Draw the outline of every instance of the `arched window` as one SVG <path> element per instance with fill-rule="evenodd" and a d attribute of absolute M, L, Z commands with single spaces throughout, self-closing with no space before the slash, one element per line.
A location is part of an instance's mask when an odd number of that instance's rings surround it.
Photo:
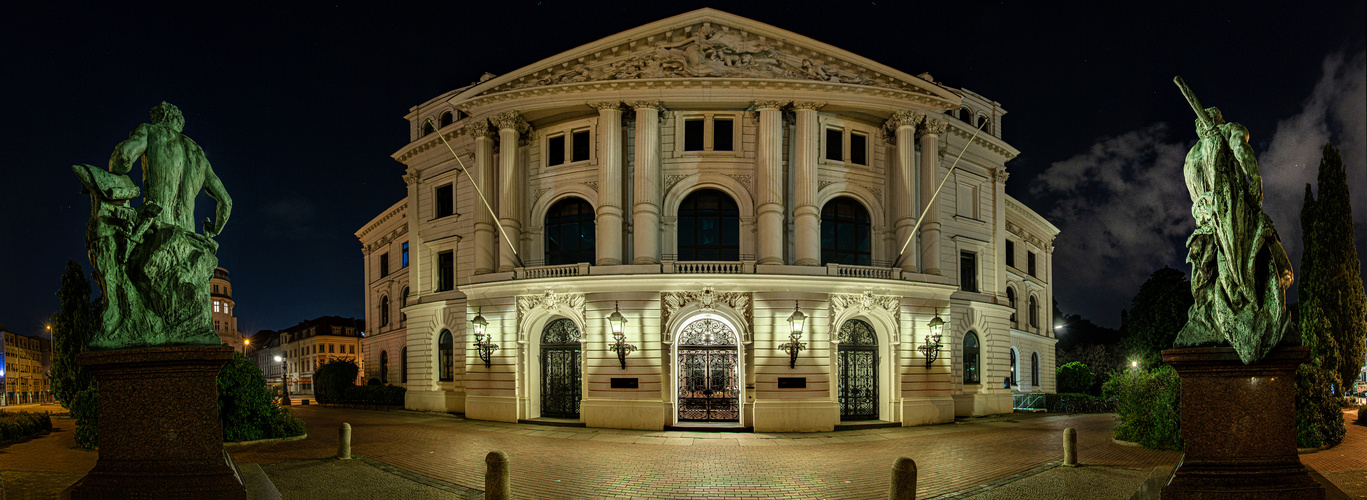
<path fill-rule="evenodd" d="M 439 121 L 439 128 L 443 128 L 453 123 L 454 122 L 454 118 L 452 113 L 448 111 L 441 114 Z"/>
<path fill-rule="evenodd" d="M 593 207 L 585 200 L 575 197 L 568 197 L 554 204 L 548 211 L 544 225 L 545 235 L 545 261 L 547 265 L 572 264 L 583 262 L 595 263 L 595 227 Z"/>
<path fill-rule="evenodd" d="M 388 364 L 387 351 L 382 350 L 380 354 L 380 379 L 381 383 L 386 384 L 388 383 Z"/>
<path fill-rule="evenodd" d="M 430 121 L 425 121 L 425 122 L 422 128 L 422 136 L 426 136 L 431 134 L 435 132 L 435 129 Z"/>
<path fill-rule="evenodd" d="M 983 131 L 988 131 L 989 127 L 983 126 L 989 119 L 984 115 L 978 115 L 975 125 L 977 127 L 983 127 Z"/>
<path fill-rule="evenodd" d="M 410 294 L 410 288 L 407 286 L 405 286 L 402 291 L 401 300 L 401 324 L 406 324 L 406 313 L 402 313 L 402 309 L 406 307 Z"/>
<path fill-rule="evenodd" d="M 401 382 L 406 384 L 408 377 L 408 365 L 407 348 L 403 347 L 401 350 Z"/>
<path fill-rule="evenodd" d="M 962 121 L 968 123 L 972 123 L 972 112 L 968 108 L 964 107 L 959 110 L 957 118 Z"/>
<path fill-rule="evenodd" d="M 1031 368 L 1032 372 L 1032 385 L 1036 387 L 1040 387 L 1040 364 L 1038 351 L 1032 354 Z"/>
<path fill-rule="evenodd" d="M 965 336 L 963 342 L 963 384 L 980 384 L 979 346 L 978 339 L 975 333 L 970 331 Z"/>
<path fill-rule="evenodd" d="M 1011 371 L 1010 376 L 1010 385 L 1019 385 L 1018 372 L 1018 358 L 1016 350 L 1013 348 L 1009 349 L 1010 355 L 1010 367 Z"/>
<path fill-rule="evenodd" d="M 1010 320 L 1013 328 L 1018 326 L 1016 310 L 1017 310 L 1016 295 L 1014 288 L 1008 287 L 1006 291 L 1007 298 L 1009 307 L 1011 308 Z"/>
<path fill-rule="evenodd" d="M 387 295 L 381 297 L 379 314 L 380 318 L 380 326 L 387 326 L 389 323 L 389 317 L 390 301 Z"/>
<path fill-rule="evenodd" d="M 870 243 L 871 237 L 871 226 L 869 214 L 862 204 L 850 197 L 838 197 L 825 204 L 821 213 L 821 265 L 836 263 L 846 265 L 870 265 L 871 259 Z"/>
<path fill-rule="evenodd" d="M 735 202 L 731 197 L 720 191 L 712 189 L 702 189 L 691 194 L 681 203 L 677 217 L 678 251 L 677 259 L 681 261 L 734 261 L 739 260 L 739 211 Z"/>
<path fill-rule="evenodd" d="M 440 381 L 454 381 L 453 358 L 454 360 L 454 346 L 451 332 L 448 330 L 443 330 L 440 335 L 438 345 L 439 366 L 440 372 Z"/>
<path fill-rule="evenodd" d="M 1039 313 L 1038 302 L 1035 296 L 1032 295 L 1029 300 L 1028 305 L 1028 316 L 1030 329 L 1038 329 L 1038 319 Z"/>

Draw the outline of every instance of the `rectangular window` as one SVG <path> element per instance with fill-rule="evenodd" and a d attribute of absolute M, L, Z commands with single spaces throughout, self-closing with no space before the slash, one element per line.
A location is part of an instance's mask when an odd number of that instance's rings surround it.
<path fill-rule="evenodd" d="M 380 257 L 380 276 L 383 277 L 387 276 L 389 273 L 389 253 L 385 252 Z"/>
<path fill-rule="evenodd" d="M 850 162 L 854 164 L 863 165 L 867 165 L 867 136 L 859 133 L 851 133 L 850 138 Z"/>
<path fill-rule="evenodd" d="M 714 151 L 733 151 L 734 147 L 733 126 L 734 122 L 730 119 L 716 119 L 713 121 L 714 135 Z"/>
<path fill-rule="evenodd" d="M 546 149 L 547 159 L 547 165 L 560 165 L 565 163 L 565 136 L 562 134 L 548 138 Z"/>
<path fill-rule="evenodd" d="M 1015 265 L 1015 246 L 1013 241 L 1007 240 L 1005 243 L 1005 261 L 1007 266 L 1014 267 Z"/>
<path fill-rule="evenodd" d="M 213 309 L 215 313 L 219 313 L 221 312 L 221 308 L 220 304 L 222 304 L 218 301 L 217 300 L 213 301 Z"/>
<path fill-rule="evenodd" d="M 443 218 L 454 214 L 454 193 L 452 184 L 447 184 L 436 188 L 435 195 L 435 213 L 434 218 Z"/>
<path fill-rule="evenodd" d="M 328 344 L 328 352 L 330 353 L 334 353 L 335 351 L 335 344 Z"/>
<path fill-rule="evenodd" d="M 409 263 L 409 244 L 405 241 L 401 246 L 402 250 L 401 257 L 401 267 L 404 268 L 408 267 Z"/>
<path fill-rule="evenodd" d="M 437 291 L 449 291 L 454 289 L 454 253 L 450 251 L 438 253 L 437 272 Z"/>
<path fill-rule="evenodd" d="M 832 161 L 843 161 L 843 131 L 840 129 L 826 129 L 826 150 L 825 159 Z"/>
<path fill-rule="evenodd" d="M 705 139 L 704 136 L 704 120 L 701 118 L 686 120 L 684 124 L 684 151 L 700 151 L 704 150 Z"/>
<path fill-rule="evenodd" d="M 1036 277 L 1036 254 L 1033 252 L 1027 252 L 1027 272 L 1031 277 Z"/>
<path fill-rule="evenodd" d="M 572 133 L 572 161 L 589 161 L 591 148 L 590 139 L 590 135 L 588 130 L 581 130 Z"/>
<path fill-rule="evenodd" d="M 977 281 L 976 254 L 962 250 L 961 255 L 960 272 L 961 290 L 975 293 L 979 291 Z"/>
<path fill-rule="evenodd" d="M 352 345 L 348 347 L 349 353 L 350 354 L 355 354 L 355 347 L 356 346 Z"/>

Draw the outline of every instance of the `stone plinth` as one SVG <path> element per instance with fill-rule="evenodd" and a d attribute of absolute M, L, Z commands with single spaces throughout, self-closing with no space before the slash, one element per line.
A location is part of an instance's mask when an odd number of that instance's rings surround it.
<path fill-rule="evenodd" d="M 1233 348 L 1188 348 L 1162 351 L 1163 361 L 1175 367 L 1181 379 L 1181 430 L 1186 452 L 1171 481 L 1161 490 L 1162 499 L 1324 499 L 1326 491 L 1311 476 L 1297 457 L 1295 405 L 1295 375 L 1298 367 L 1308 356 L 1308 347 L 1279 347 L 1253 365 L 1244 365 Z"/>
<path fill-rule="evenodd" d="M 218 412 L 217 375 L 234 353 L 229 346 L 177 346 L 171 347 L 127 349 L 82 353 L 77 361 L 90 370 L 99 384 L 99 456 L 96 466 L 83 478 L 62 495 L 71 498 L 246 499 L 246 491 L 223 447 L 221 425 Z"/>

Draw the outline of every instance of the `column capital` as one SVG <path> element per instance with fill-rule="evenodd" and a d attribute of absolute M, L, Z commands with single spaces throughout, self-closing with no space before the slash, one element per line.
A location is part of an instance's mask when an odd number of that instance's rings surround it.
<path fill-rule="evenodd" d="M 506 129 L 512 129 L 522 133 L 530 132 L 531 127 L 521 116 L 518 111 L 507 111 L 495 115 L 489 119 L 501 130 Z"/>
<path fill-rule="evenodd" d="M 819 110 L 827 104 L 826 102 L 812 101 L 796 101 L 792 103 L 792 107 L 796 110 Z"/>
<path fill-rule="evenodd" d="M 481 119 L 465 126 L 464 129 L 468 134 L 475 138 L 483 137 L 490 138 L 494 136 L 498 131 L 489 123 L 487 119 Z"/>
<path fill-rule="evenodd" d="M 790 101 L 765 100 L 763 101 L 752 101 L 748 111 L 772 110 L 778 110 L 788 105 Z"/>
<path fill-rule="evenodd" d="M 1009 176 L 1009 172 L 1004 168 L 997 169 L 993 168 L 995 169 L 991 169 L 991 174 L 994 180 L 1000 183 L 1004 184 L 1007 180 Z"/>
<path fill-rule="evenodd" d="M 599 102 L 589 102 L 585 104 L 598 111 L 601 111 L 605 109 L 614 110 L 620 110 L 623 104 L 619 101 L 603 101 Z"/>
<path fill-rule="evenodd" d="M 897 140 L 896 134 L 898 129 L 904 127 L 915 127 L 920 124 L 925 120 L 926 115 L 922 112 L 907 110 L 898 110 L 891 115 L 883 125 L 882 129 L 884 138 L 890 143 L 896 144 Z"/>
<path fill-rule="evenodd" d="M 927 115 L 916 132 L 918 138 L 925 135 L 937 135 L 945 133 L 947 129 L 947 122 L 941 119 L 935 118 Z"/>
<path fill-rule="evenodd" d="M 402 177 L 407 185 L 415 184 L 421 180 L 421 176 L 420 172 L 413 170 L 403 175 Z"/>
<path fill-rule="evenodd" d="M 644 108 L 655 109 L 663 111 L 665 108 L 661 100 L 640 100 L 636 101 L 632 101 L 625 103 L 630 107 L 637 110 Z"/>

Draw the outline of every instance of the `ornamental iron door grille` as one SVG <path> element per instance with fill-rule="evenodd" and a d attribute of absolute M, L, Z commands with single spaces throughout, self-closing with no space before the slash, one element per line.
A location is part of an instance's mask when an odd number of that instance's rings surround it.
<path fill-rule="evenodd" d="M 572 320 L 561 318 L 551 322 L 545 327 L 541 340 L 541 416 L 559 418 L 579 418 L 581 393 L 580 351 L 580 332 Z"/>
<path fill-rule="evenodd" d="M 739 421 L 740 411 L 736 337 L 734 332 L 722 322 L 712 319 L 701 319 L 686 326 L 679 336 L 678 347 L 679 373 L 678 388 L 679 420 L 708 422 L 721 421 Z"/>
<path fill-rule="evenodd" d="M 879 416 L 877 366 L 878 368 L 877 340 L 873 328 L 867 322 L 852 318 L 843 324 L 838 333 L 838 360 L 839 382 L 838 399 L 842 420 L 877 420 Z"/>

